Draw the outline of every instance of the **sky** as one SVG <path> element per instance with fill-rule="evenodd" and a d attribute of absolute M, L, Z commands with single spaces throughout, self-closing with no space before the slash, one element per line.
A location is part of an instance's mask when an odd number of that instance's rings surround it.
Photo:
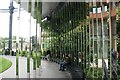
<path fill-rule="evenodd" d="M 19 19 L 18 21 L 19 13 L 18 11 L 17 11 L 13 13 L 13 22 L 12 31 L 12 35 L 15 36 L 26 37 L 24 38 L 29 37 L 29 33 L 30 29 L 29 31 L 30 23 L 29 25 L 30 21 L 30 16 L 28 12 L 24 10 L 23 9 L 20 13 L 20 26 L 19 23 Z M 9 35 L 9 13 L 10 12 L 4 13 L 0 11 L 0 37 L 8 37 Z M 10 0 L 0 0 L 0 9 L 8 9 L 10 4 Z M 36 20 L 31 17 L 31 36 L 36 34 L 35 33 L 36 27 L 35 29 L 36 25 Z M 15 1 L 14 4 L 13 4 L 15 8 L 19 8 L 19 6 Z"/>
<path fill-rule="evenodd" d="M 12 35 L 15 36 L 26 37 L 24 38 L 29 37 L 29 31 L 30 23 L 29 25 L 30 21 L 30 16 L 28 12 L 24 10 L 21 10 L 20 15 L 20 26 L 19 23 L 19 19 L 18 21 L 19 13 L 18 11 L 14 12 L 13 17 L 13 22 L 12 31 Z M 2 13 L 0 10 L 0 37 L 8 37 L 9 35 L 9 12 L 5 13 Z M 0 9 L 8 9 L 10 4 L 10 0 L 0 0 Z M 36 27 L 36 23 L 35 18 L 34 20 L 32 16 L 31 18 L 31 36 L 35 35 L 36 31 L 35 33 Z M 18 9 L 19 7 L 19 5 L 15 2 L 13 3 L 14 7 Z M 93 8 L 93 13 L 96 13 L 96 8 Z M 101 8 L 98 8 L 98 13 L 102 12 L 101 11 Z M 23 6 L 25 7 L 29 5 L 27 5 L 27 4 Z M 107 10 L 107 6 L 106 5 L 105 10 Z"/>

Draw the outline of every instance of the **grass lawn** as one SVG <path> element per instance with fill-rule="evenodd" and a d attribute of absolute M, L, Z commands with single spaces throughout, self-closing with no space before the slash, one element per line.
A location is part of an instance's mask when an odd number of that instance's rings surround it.
<path fill-rule="evenodd" d="M 0 57 L 0 73 L 4 72 L 6 70 L 11 67 L 12 63 L 12 62 L 2 57 Z"/>

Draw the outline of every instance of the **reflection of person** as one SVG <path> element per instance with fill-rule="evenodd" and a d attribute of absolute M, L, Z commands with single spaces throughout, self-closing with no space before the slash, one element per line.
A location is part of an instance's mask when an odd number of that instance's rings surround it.
<path fill-rule="evenodd" d="M 113 65 L 117 64 L 116 63 L 116 61 L 118 56 L 117 55 L 117 51 L 114 50 L 116 49 L 112 49 L 111 52 L 111 56 L 112 56 L 111 60 Z"/>
<path fill-rule="evenodd" d="M 67 54 L 63 62 L 60 63 L 60 69 L 58 69 L 64 71 L 65 66 L 67 66 L 71 63 L 71 59 L 70 58 Z"/>
<path fill-rule="evenodd" d="M 114 80 L 117 76 L 117 69 L 116 71 L 117 67 L 117 59 L 118 55 L 117 51 L 114 51 L 116 50 L 112 48 L 111 53 L 111 57 L 112 55 L 111 59 L 112 65 L 111 64 L 112 73 L 112 77 Z"/>
<path fill-rule="evenodd" d="M 104 72 L 103 80 L 108 80 L 108 71 L 106 63 L 104 59 L 102 59 L 102 63 L 103 65 L 102 64 Z"/>
<path fill-rule="evenodd" d="M 81 61 L 81 66 L 83 70 L 84 60 L 84 53 L 82 51 L 80 55 Z"/>
<path fill-rule="evenodd" d="M 82 53 L 81 52 L 80 56 L 82 64 L 84 63 L 84 54 Z"/>
<path fill-rule="evenodd" d="M 50 55 L 48 54 L 47 53 L 46 57 L 49 62 L 50 59 Z"/>
<path fill-rule="evenodd" d="M 48 61 L 49 59 L 50 61 L 51 51 L 49 50 L 47 50 L 47 57 L 46 55 Z"/>
<path fill-rule="evenodd" d="M 93 55 L 92 52 L 90 56 L 92 57 L 90 57 L 91 61 L 92 64 L 93 62 Z"/>

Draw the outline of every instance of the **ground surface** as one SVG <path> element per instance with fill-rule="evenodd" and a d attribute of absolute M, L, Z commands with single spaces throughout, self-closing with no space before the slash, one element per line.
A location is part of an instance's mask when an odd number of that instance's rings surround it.
<path fill-rule="evenodd" d="M 59 71 L 59 65 L 53 62 L 48 61 L 44 60 L 41 61 L 41 68 L 36 71 L 36 74 L 35 71 L 33 69 L 33 63 L 31 58 L 30 66 L 31 64 L 30 69 L 30 78 L 35 78 L 36 75 L 36 78 L 70 78 L 70 73 L 67 71 Z M 16 78 L 16 57 L 14 56 L 2 56 L 4 57 L 11 61 L 12 61 L 12 63 L 13 65 L 6 71 L 0 74 L 0 79 L 5 78 Z M 19 78 L 28 78 L 27 69 L 27 59 L 24 57 L 20 57 L 19 60 Z"/>

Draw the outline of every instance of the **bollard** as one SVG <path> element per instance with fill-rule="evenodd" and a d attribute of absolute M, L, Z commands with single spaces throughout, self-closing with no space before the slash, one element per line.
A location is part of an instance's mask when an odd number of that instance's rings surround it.
<path fill-rule="evenodd" d="M 30 78 L 30 55 L 26 50 L 25 53 L 27 56 L 27 77 Z"/>
<path fill-rule="evenodd" d="M 19 50 L 19 56 L 23 57 L 22 56 L 22 52 L 23 51 Z"/>
<path fill-rule="evenodd" d="M 16 55 L 16 78 L 19 78 L 19 50 Z"/>
<path fill-rule="evenodd" d="M 33 51 L 32 53 L 33 63 L 33 78 L 36 78 L 36 55 Z"/>
<path fill-rule="evenodd" d="M 39 64 L 40 60 L 40 55 L 41 54 L 37 53 L 37 68 L 39 68 L 40 62 Z"/>
<path fill-rule="evenodd" d="M 40 66 L 41 64 L 41 60 L 40 53 L 37 53 L 37 76 L 39 77 L 41 74 Z"/>
<path fill-rule="evenodd" d="M 36 73 L 37 71 L 37 76 L 39 76 L 39 57 L 38 59 L 39 55 L 38 52 L 36 58 L 37 56 L 37 66 Z"/>
<path fill-rule="evenodd" d="M 36 70 L 36 55 L 33 51 L 33 70 Z"/>
<path fill-rule="evenodd" d="M 12 50 L 10 50 L 10 56 L 12 56 Z"/>
<path fill-rule="evenodd" d="M 3 55 L 5 55 L 5 48 L 3 51 Z"/>
<path fill-rule="evenodd" d="M 5 55 L 5 49 L 2 49 L 2 55 Z"/>
<path fill-rule="evenodd" d="M 40 72 L 39 76 L 41 76 L 42 71 L 41 62 L 41 53 L 38 54 L 40 54 L 39 59 L 39 71 L 40 69 L 39 74 Z"/>

